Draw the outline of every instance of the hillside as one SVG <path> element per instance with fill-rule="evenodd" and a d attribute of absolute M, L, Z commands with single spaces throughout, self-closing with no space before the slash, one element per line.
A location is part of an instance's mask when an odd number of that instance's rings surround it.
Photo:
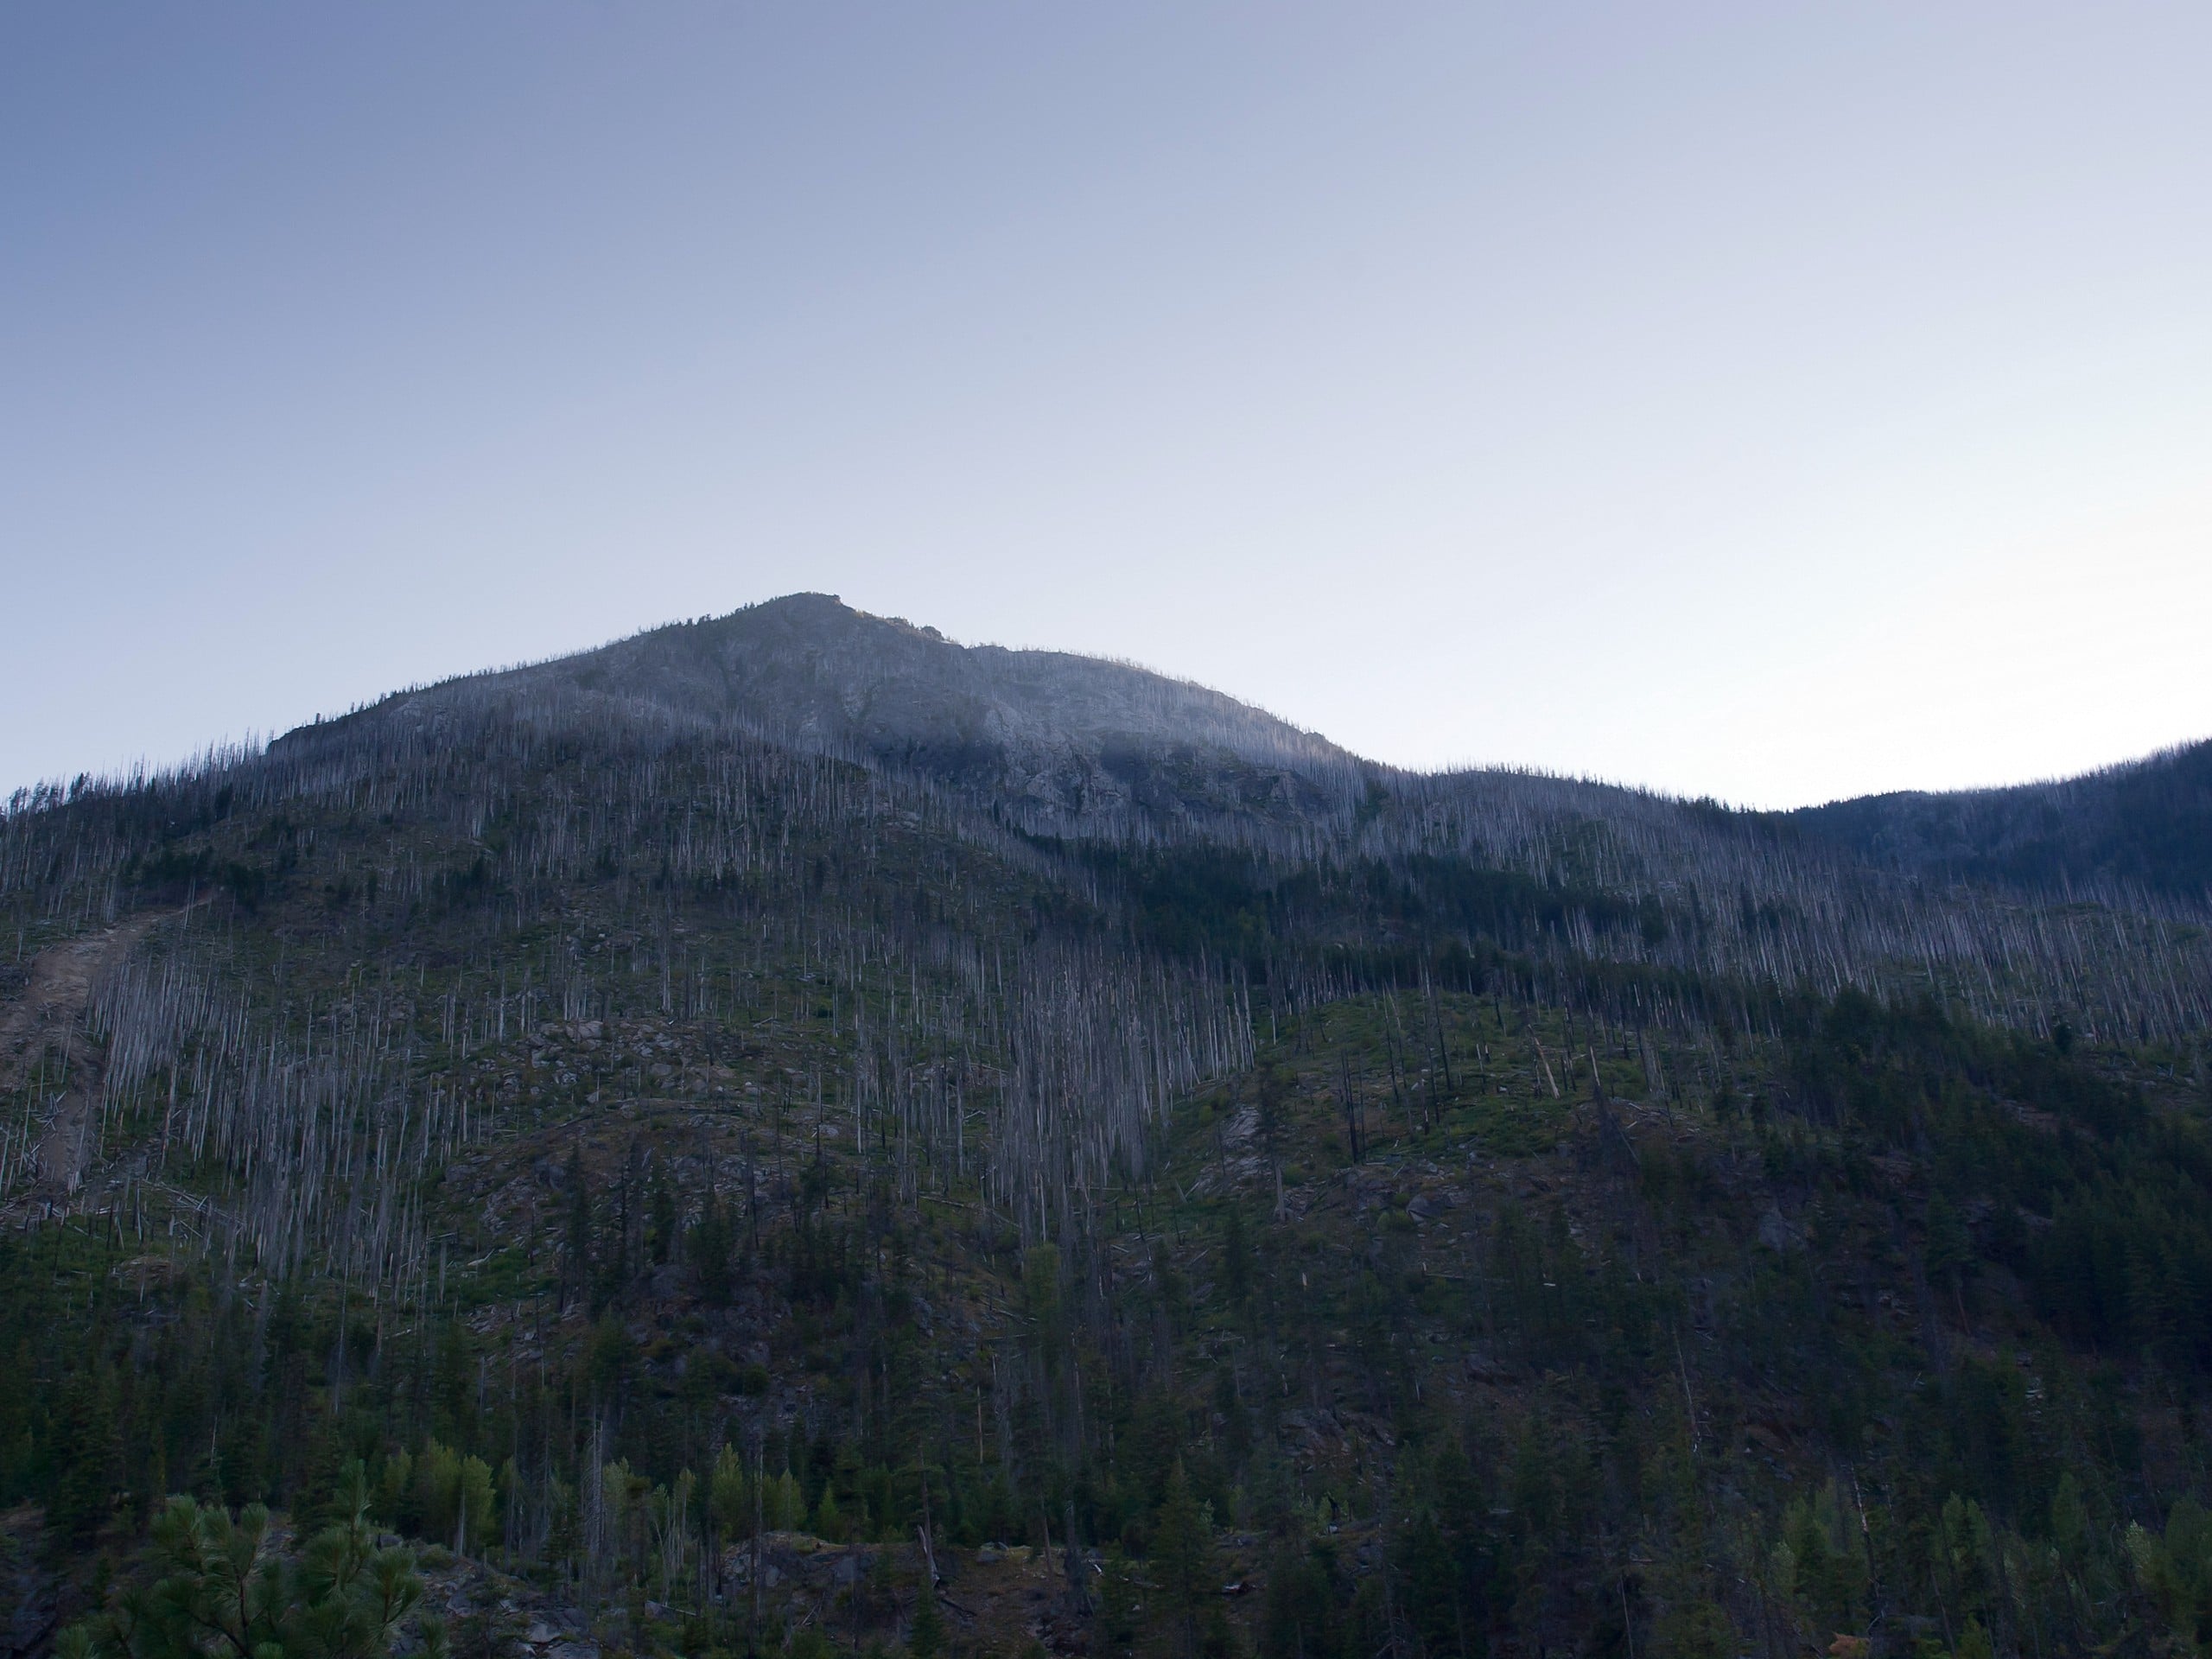
<path fill-rule="evenodd" d="M 1777 818 L 1522 774 L 1409 775 L 1359 760 L 1220 695 L 1111 663 L 977 647 L 803 595 L 550 663 L 407 692 L 202 768 L 19 799 L 0 831 L 0 1646 L 22 1655 L 212 1651 L 221 1605 L 238 1653 L 731 1654 L 1414 1655 L 2187 1652 L 2212 1636 L 2212 1136 L 2204 896 L 2111 848 L 2193 845 L 2186 787 L 2058 786 L 2044 861 L 1989 861 L 2020 836 L 1967 801 L 1905 849 L 1884 802 Z M 225 1561 L 284 1563 L 252 1601 L 222 1602 Z"/>
<path fill-rule="evenodd" d="M 1357 790 L 1357 763 L 1333 745 L 1217 692 L 1121 664 L 1057 652 L 958 646 L 930 628 L 855 612 L 829 595 L 798 594 L 710 620 L 660 628 L 593 652 L 507 672 L 472 677 L 391 698 L 353 720 L 406 728 L 476 703 L 588 709 L 616 719 L 656 719 L 752 732 L 798 748 L 900 767 L 960 787 L 973 801 L 1052 826 L 1124 830 L 1133 819 L 1286 808 L 1309 812 Z"/>
<path fill-rule="evenodd" d="M 2164 894 L 2201 906 L 2212 896 L 2212 742 L 2201 742 L 2074 779 L 1997 790 L 1885 795 L 1837 803 L 1790 815 L 1796 822 L 1873 861 L 1915 874 L 2005 883 L 2040 892 L 2101 892 L 2121 886 Z"/>

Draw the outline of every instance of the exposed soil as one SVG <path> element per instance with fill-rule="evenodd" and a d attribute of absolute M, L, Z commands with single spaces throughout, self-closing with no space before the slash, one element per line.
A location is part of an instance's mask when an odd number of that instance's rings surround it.
<path fill-rule="evenodd" d="M 126 955 L 156 925 L 184 912 L 181 909 L 135 915 L 100 932 L 48 948 L 34 957 L 21 995 L 0 1012 L 0 1091 L 15 1091 L 30 1080 L 43 1061 L 49 1083 L 38 1112 L 43 1127 L 36 1148 L 40 1179 L 66 1192 L 74 1192 L 82 1176 L 86 1151 L 86 1131 L 102 1074 L 102 1056 L 86 1029 L 85 1014 L 93 987 L 106 969 Z"/>

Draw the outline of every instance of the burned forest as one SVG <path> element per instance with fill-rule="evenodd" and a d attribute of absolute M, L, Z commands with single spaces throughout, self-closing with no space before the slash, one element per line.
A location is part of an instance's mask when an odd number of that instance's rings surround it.
<path fill-rule="evenodd" d="M 863 1655 L 1290 1659 L 2193 1654 L 2212 1635 L 2212 748 L 2170 753 L 2064 785 L 1762 814 L 1529 772 L 1399 772 L 1211 691 L 1112 662 L 955 645 L 931 630 L 801 594 L 548 663 L 424 687 L 188 766 L 19 793 L 0 822 L 0 1650 L 26 1658 Z"/>

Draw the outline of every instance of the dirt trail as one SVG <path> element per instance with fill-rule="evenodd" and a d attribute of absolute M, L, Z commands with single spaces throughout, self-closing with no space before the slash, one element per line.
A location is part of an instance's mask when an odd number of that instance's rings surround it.
<path fill-rule="evenodd" d="M 21 998 L 0 1012 L 0 1090 L 14 1090 L 33 1077 L 43 1060 L 49 1080 L 49 1096 L 39 1108 L 44 1128 L 37 1152 L 40 1179 L 74 1192 L 84 1173 L 86 1130 L 103 1069 L 100 1051 L 88 1038 L 84 1016 L 92 987 L 104 969 L 126 954 L 156 925 L 183 912 L 173 910 L 135 916 L 99 933 L 48 948 L 33 959 Z"/>

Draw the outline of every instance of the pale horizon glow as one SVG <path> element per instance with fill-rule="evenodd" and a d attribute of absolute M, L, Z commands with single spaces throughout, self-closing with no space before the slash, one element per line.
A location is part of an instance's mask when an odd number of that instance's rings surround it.
<path fill-rule="evenodd" d="M 2212 13 L 2185 5 L 1564 8 L 604 6 L 488 3 L 470 8 L 12 7 L 0 22 L 0 797 L 20 783 L 177 761 L 232 734 L 277 732 L 410 684 L 550 655 L 801 589 L 982 641 L 1110 655 L 1217 687 L 1369 757 L 1409 767 L 1516 765 L 1763 807 L 2071 776 L 2212 734 Z"/>

